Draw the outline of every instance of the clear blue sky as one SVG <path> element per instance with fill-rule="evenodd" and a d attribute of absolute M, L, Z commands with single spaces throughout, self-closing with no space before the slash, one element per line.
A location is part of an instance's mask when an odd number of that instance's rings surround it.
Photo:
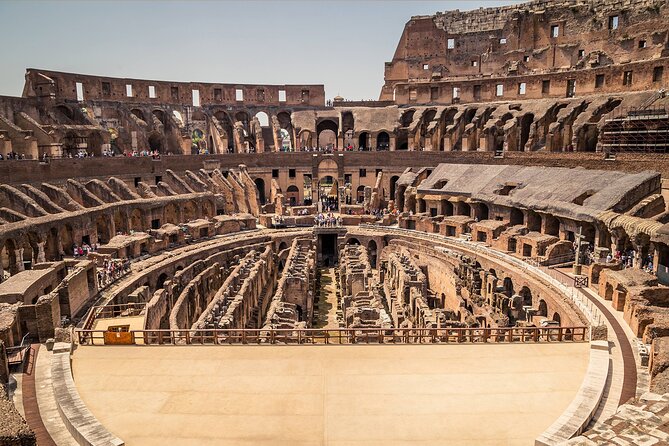
<path fill-rule="evenodd" d="M 56 1 L 0 0 L 0 61 L 0 95 L 21 96 L 25 69 L 29 67 L 109 76 L 181 81 L 248 83 L 304 83 L 325 84 L 328 99 L 338 94 L 348 99 L 377 99 L 383 81 L 383 63 L 391 59 L 404 26 L 412 15 L 432 14 L 437 11 L 475 9 L 481 6 L 494 6 L 518 1 L 356 1 L 352 0 L 312 1 L 153 1 Z"/>

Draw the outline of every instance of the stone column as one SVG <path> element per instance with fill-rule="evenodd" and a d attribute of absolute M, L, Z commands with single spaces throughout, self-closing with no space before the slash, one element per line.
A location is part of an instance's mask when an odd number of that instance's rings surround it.
<path fill-rule="evenodd" d="M 15 256 L 17 267 L 17 271 L 19 272 L 24 271 L 25 267 L 24 269 L 23 258 L 24 248 L 17 248 L 19 249 L 15 249 Z"/>
<path fill-rule="evenodd" d="M 36 261 L 36 263 L 41 263 L 46 262 L 45 251 L 44 246 L 45 248 L 46 241 L 38 241 L 37 243 L 38 251 Z"/>

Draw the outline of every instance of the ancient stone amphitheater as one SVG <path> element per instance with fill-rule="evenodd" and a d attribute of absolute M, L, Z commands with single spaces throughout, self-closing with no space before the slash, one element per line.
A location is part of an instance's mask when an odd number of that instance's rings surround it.
<path fill-rule="evenodd" d="M 413 17 L 406 23 L 377 101 L 355 102 L 338 97 L 326 102 L 323 85 L 242 85 L 111 78 L 28 68 L 22 97 L 0 97 L 0 381 L 0 445 L 244 445 L 516 445 L 657 445 L 669 443 L 669 185 L 669 102 L 664 89 L 669 78 L 669 3 L 665 0 L 563 0 Z"/>

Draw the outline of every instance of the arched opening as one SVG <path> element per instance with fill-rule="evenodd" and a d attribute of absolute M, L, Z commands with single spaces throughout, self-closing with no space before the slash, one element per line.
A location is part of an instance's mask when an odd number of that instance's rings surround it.
<path fill-rule="evenodd" d="M 389 150 L 390 146 L 390 137 L 388 133 L 384 131 L 381 131 L 377 136 L 377 145 L 376 149 L 379 150 Z"/>
<path fill-rule="evenodd" d="M 529 139 L 530 132 L 532 124 L 534 120 L 534 115 L 530 113 L 525 114 L 521 120 L 521 125 L 520 144 L 518 148 L 519 151 L 528 151 L 531 149 L 525 147 Z"/>
<path fill-rule="evenodd" d="M 514 292 L 514 288 L 512 279 L 508 277 L 505 277 L 503 281 L 504 294 L 509 298 L 513 296 Z"/>
<path fill-rule="evenodd" d="M 471 208 L 469 204 L 464 202 L 461 202 L 459 206 L 459 215 L 467 216 L 471 216 Z"/>
<path fill-rule="evenodd" d="M 96 218 L 96 230 L 98 243 L 104 244 L 108 243 L 110 239 L 113 236 L 110 232 L 108 221 L 106 216 L 101 215 Z"/>
<path fill-rule="evenodd" d="M 516 208 L 512 208 L 510 214 L 510 223 L 512 226 L 519 225 L 523 225 L 524 223 L 524 215 L 522 211 Z"/>
<path fill-rule="evenodd" d="M 195 220 L 197 218 L 197 214 L 196 207 L 194 203 L 190 201 L 189 201 L 184 204 L 183 209 L 182 216 L 183 214 L 183 222 L 187 222 Z"/>
<path fill-rule="evenodd" d="M 248 134 L 249 130 L 249 114 L 243 111 L 242 111 L 235 113 L 235 121 L 241 122 L 244 129 Z"/>
<path fill-rule="evenodd" d="M 155 118 L 159 120 L 162 125 L 165 126 L 167 125 L 167 122 L 165 117 L 165 113 L 161 110 L 154 110 L 153 109 L 152 114 Z"/>
<path fill-rule="evenodd" d="M 476 207 L 476 218 L 480 221 L 489 219 L 489 207 L 484 203 L 479 203 Z"/>
<path fill-rule="evenodd" d="M 318 147 L 326 149 L 336 149 L 337 147 L 338 124 L 331 120 L 324 120 L 317 124 L 317 133 Z"/>
<path fill-rule="evenodd" d="M 157 151 L 158 153 L 162 153 L 163 145 L 163 140 L 162 136 L 158 133 L 154 132 L 149 136 L 148 141 L 149 147 L 151 151 Z"/>
<path fill-rule="evenodd" d="M 143 218 L 142 211 L 139 209 L 134 209 L 131 214 L 130 223 L 130 229 L 134 231 L 142 231 L 143 229 Z"/>
<path fill-rule="evenodd" d="M 548 313 L 547 305 L 545 301 L 542 298 L 540 301 L 539 299 L 538 312 L 538 316 L 541 316 L 546 317 Z"/>
<path fill-rule="evenodd" d="M 545 217 L 545 234 L 549 235 L 558 236 L 559 234 L 559 220 L 555 217 L 551 215 L 547 214 Z"/>
<path fill-rule="evenodd" d="M 453 216 L 454 214 L 454 208 L 453 203 L 448 200 L 441 200 L 441 211 L 442 215 L 447 216 Z"/>
<path fill-rule="evenodd" d="M 372 268 L 376 268 L 377 258 L 377 245 L 375 241 L 374 240 L 370 240 L 368 244 L 368 251 L 369 255 L 370 265 Z"/>
<path fill-rule="evenodd" d="M 265 184 L 264 180 L 261 178 L 255 178 L 254 182 L 258 191 L 258 195 L 261 206 L 262 205 L 266 204 Z"/>
<path fill-rule="evenodd" d="M 191 135 L 191 154 L 205 154 L 208 152 L 207 145 L 204 133 L 201 129 L 195 128 Z"/>
<path fill-rule="evenodd" d="M 556 322 L 561 325 L 561 317 L 559 313 L 557 312 L 555 312 L 552 317 L 552 320 Z"/>
<path fill-rule="evenodd" d="M 365 132 L 361 132 L 358 138 L 358 146 L 360 150 L 365 150 L 369 149 L 369 133 Z"/>
<path fill-rule="evenodd" d="M 392 200 L 396 200 L 396 184 L 399 179 L 399 176 L 392 176 L 389 183 L 390 189 L 390 194 L 389 199 Z M 397 201 L 395 204 L 397 208 Z"/>
<path fill-rule="evenodd" d="M 319 195 L 320 203 L 322 207 L 322 211 L 334 210 L 338 210 L 338 181 L 331 176 L 327 175 L 319 180 Z"/>
<path fill-rule="evenodd" d="M 136 109 L 132 109 L 131 112 L 135 117 L 145 122 L 146 122 L 146 119 L 144 114 L 142 110 L 135 108 Z"/>
<path fill-rule="evenodd" d="M 288 151 L 292 150 L 295 145 L 293 139 L 293 129 L 291 117 L 289 113 L 284 111 L 277 114 L 277 118 L 279 125 L 281 129 L 282 143 L 282 149 Z"/>
<path fill-rule="evenodd" d="M 299 191 L 298 187 L 294 185 L 290 185 L 287 189 L 286 195 L 286 199 L 287 199 L 290 206 L 297 206 L 300 201 L 299 200 Z"/>
<path fill-rule="evenodd" d="M 532 295 L 531 291 L 527 286 L 523 286 L 518 294 L 522 297 L 523 301 L 522 305 L 526 307 L 531 307 L 532 305 Z"/>
<path fill-rule="evenodd" d="M 282 241 L 279 246 L 279 252 L 283 251 L 289 247 L 285 241 Z"/>
<path fill-rule="evenodd" d="M 535 212 L 530 210 L 529 212 L 528 210 L 527 221 L 527 226 L 530 231 L 535 231 L 540 232 L 541 230 L 541 226 L 542 220 L 540 215 Z"/>
<path fill-rule="evenodd" d="M 158 278 L 158 279 L 156 283 L 156 289 L 163 289 L 164 287 L 164 285 L 168 278 L 168 276 L 166 273 L 162 273 Z"/>
<path fill-rule="evenodd" d="M 170 203 L 164 207 L 163 220 L 165 223 L 176 224 L 180 223 L 178 217 L 176 205 L 174 203 Z"/>
<path fill-rule="evenodd" d="M 612 300 L 614 291 L 613 286 L 609 283 L 607 283 L 605 289 L 605 297 L 604 295 L 605 300 Z"/>
<path fill-rule="evenodd" d="M 73 228 L 67 224 L 60 229 L 60 238 L 63 250 L 67 256 L 72 256 L 74 252 L 74 247 Z"/>
<path fill-rule="evenodd" d="M 352 237 L 348 239 L 346 243 L 348 245 L 360 245 L 359 239 Z"/>
<path fill-rule="evenodd" d="M 14 240 L 10 239 L 5 241 L 3 245 L 0 248 L 0 261 L 2 265 L 4 273 L 4 277 L 0 276 L 0 282 L 4 281 L 7 277 L 7 276 L 15 274 L 18 272 L 18 264 L 16 258 L 16 245 Z"/>
<path fill-rule="evenodd" d="M 359 185 L 356 191 L 356 202 L 359 204 L 363 203 L 365 198 L 365 186 L 363 185 Z"/>
<path fill-rule="evenodd" d="M 258 112 L 255 116 L 257 118 L 261 127 L 269 127 L 269 118 L 266 112 L 262 111 Z"/>
<path fill-rule="evenodd" d="M 46 235 L 45 254 L 47 261 L 54 261 L 61 260 L 58 244 L 58 232 L 56 228 L 51 228 Z"/>

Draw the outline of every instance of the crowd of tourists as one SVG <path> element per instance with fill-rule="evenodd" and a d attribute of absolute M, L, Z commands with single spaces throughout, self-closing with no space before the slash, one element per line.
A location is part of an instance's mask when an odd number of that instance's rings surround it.
<path fill-rule="evenodd" d="M 96 263 L 97 271 L 98 287 L 103 288 L 126 274 L 130 271 L 130 263 L 129 259 L 115 259 L 105 258 L 101 266 Z"/>
<path fill-rule="evenodd" d="M 85 257 L 91 252 L 97 252 L 99 248 L 99 244 L 96 243 L 91 245 L 85 243 L 80 246 L 76 244 L 73 245 L 73 254 L 75 258 L 81 257 Z"/>
<path fill-rule="evenodd" d="M 26 159 L 25 154 L 19 154 L 15 152 L 12 151 L 4 155 L 0 152 L 0 160 L 5 160 L 3 159 L 11 160 L 22 159 Z"/>
<path fill-rule="evenodd" d="M 341 217 L 335 216 L 333 213 L 330 212 L 326 213 L 320 213 L 314 216 L 314 222 L 315 226 L 320 227 L 337 227 L 342 226 L 342 221 Z"/>
<path fill-rule="evenodd" d="M 636 251 L 632 249 L 625 251 L 616 250 L 613 254 L 609 253 L 606 258 L 606 263 L 620 263 L 623 268 L 632 268 L 636 266 L 638 261 Z M 654 270 L 653 258 L 652 254 L 649 254 L 641 258 L 640 268 L 653 274 Z"/>

